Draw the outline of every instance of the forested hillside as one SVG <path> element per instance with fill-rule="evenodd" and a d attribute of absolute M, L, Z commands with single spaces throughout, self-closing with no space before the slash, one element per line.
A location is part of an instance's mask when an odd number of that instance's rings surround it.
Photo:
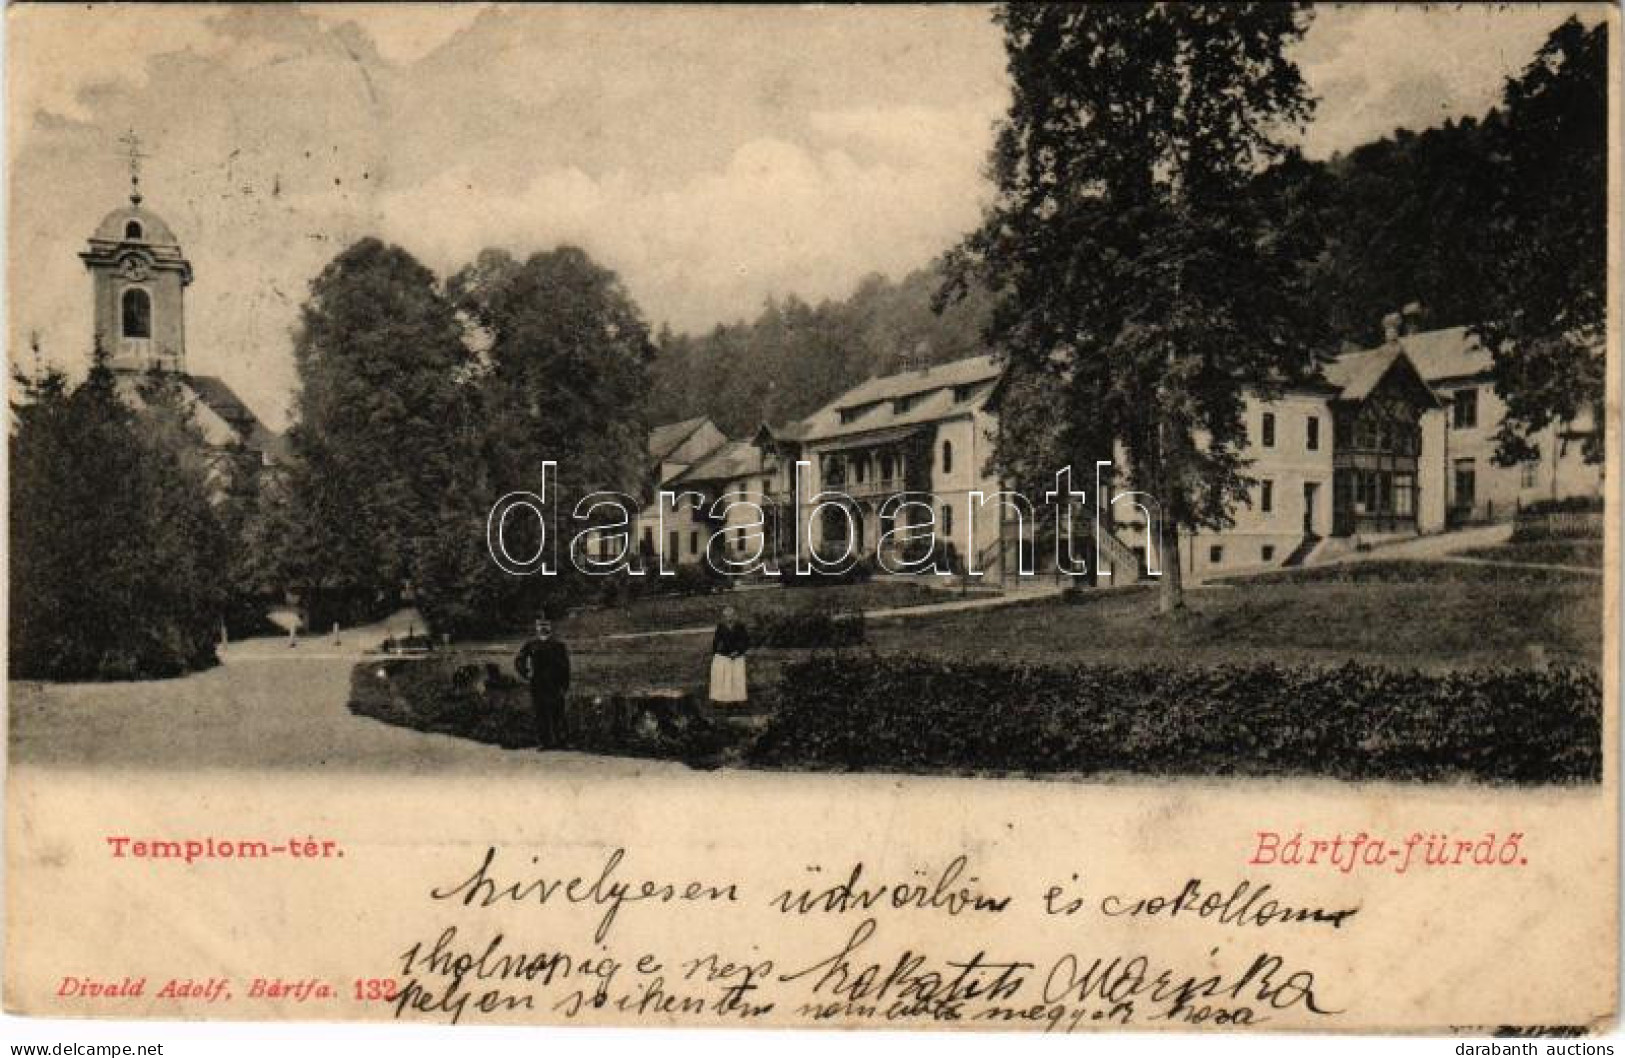
<path fill-rule="evenodd" d="M 1257 184 L 1282 235 L 1302 253 L 1304 309 L 1328 350 L 1380 341 L 1382 316 L 1414 301 L 1422 304 L 1427 327 L 1475 323 L 1486 304 L 1496 260 L 1495 219 L 1511 192 L 1500 177 L 1511 134 L 1499 110 L 1481 119 L 1464 119 L 1420 132 L 1403 130 L 1326 161 L 1290 160 L 1267 174 Z M 652 422 L 709 414 L 730 434 L 805 415 L 862 379 L 913 364 L 937 363 L 985 351 L 981 337 L 993 298 L 979 290 L 938 314 L 931 307 L 944 273 L 935 261 L 897 282 L 878 275 L 866 279 L 848 299 L 811 306 L 793 296 L 767 304 L 755 321 L 720 326 L 704 336 L 662 334 L 653 371 Z"/>
<path fill-rule="evenodd" d="M 941 272 L 934 266 L 915 271 L 898 283 L 876 274 L 864 280 L 850 297 L 813 306 L 793 296 L 769 302 L 755 321 L 721 326 L 701 337 L 661 334 L 652 373 L 653 391 L 649 414 L 652 423 L 710 414 L 722 429 L 737 437 L 764 422 L 778 423 L 805 415 L 866 377 L 898 370 L 906 365 L 944 362 L 979 353 L 989 299 L 980 293 L 946 309 L 940 316 L 931 310 L 933 296 L 941 284 Z"/>

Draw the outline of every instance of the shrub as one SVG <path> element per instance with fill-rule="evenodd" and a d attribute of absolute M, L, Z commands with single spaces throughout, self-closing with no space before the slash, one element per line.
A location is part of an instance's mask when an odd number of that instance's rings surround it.
<path fill-rule="evenodd" d="M 871 556 L 853 563 L 850 568 L 839 571 L 832 571 L 813 565 L 808 572 L 801 572 L 792 564 L 781 570 L 781 580 L 785 587 L 819 587 L 849 584 L 859 584 L 869 582 L 875 573 L 876 565 L 875 559 Z"/>
<path fill-rule="evenodd" d="M 352 671 L 349 709 L 359 715 L 421 731 L 452 735 L 507 748 L 534 747 L 537 734 L 528 689 L 506 666 L 506 660 L 482 660 L 471 654 L 448 654 L 420 660 L 382 659 L 360 663 Z M 708 718 L 691 696 L 639 695 L 570 696 L 566 704 L 566 748 L 609 754 L 680 760 L 697 767 L 712 767 L 740 737 L 732 727 Z"/>
<path fill-rule="evenodd" d="M 1581 496 L 1537 502 L 1521 509 L 1517 514 L 1511 538 L 1512 542 L 1523 542 L 1575 538 L 1601 539 L 1604 514 L 1602 497 Z"/>
<path fill-rule="evenodd" d="M 751 621 L 752 643 L 761 646 L 816 648 L 854 646 L 866 642 L 866 623 L 861 611 L 810 610 L 766 614 Z"/>
<path fill-rule="evenodd" d="M 1353 664 L 1333 669 L 1270 664 L 1185 667 L 1044 666 L 938 661 L 921 657 L 813 657 L 786 667 L 779 690 L 779 708 L 747 756 L 762 766 L 863 771 L 1069 773 L 1127 772 L 1174 775 L 1324 776 L 1346 779 L 1439 780 L 1457 778 L 1526 783 L 1599 780 L 1601 765 L 1601 687 L 1595 670 L 1481 670 L 1437 676 Z"/>
<path fill-rule="evenodd" d="M 655 577 L 653 586 L 656 591 L 680 596 L 713 594 L 731 588 L 730 578 L 715 569 L 707 562 L 698 562 L 679 566 L 672 577 Z"/>

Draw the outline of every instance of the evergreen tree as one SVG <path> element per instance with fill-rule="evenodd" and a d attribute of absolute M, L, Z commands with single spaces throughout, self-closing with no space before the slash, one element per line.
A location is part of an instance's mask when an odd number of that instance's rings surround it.
<path fill-rule="evenodd" d="M 99 350 L 87 378 L 71 389 L 59 373 L 20 381 L 23 398 L 15 407 L 10 466 L 11 538 L 10 660 L 14 676 L 49 679 L 121 679 L 171 676 L 214 663 L 214 645 L 237 596 L 229 576 L 229 539 L 212 502 L 205 445 L 188 406 L 170 379 L 147 379 L 140 387 L 141 411 L 131 409 Z"/>

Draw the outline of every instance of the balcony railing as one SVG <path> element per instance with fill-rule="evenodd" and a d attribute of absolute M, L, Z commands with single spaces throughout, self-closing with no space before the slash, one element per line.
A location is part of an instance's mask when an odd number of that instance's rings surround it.
<path fill-rule="evenodd" d="M 840 491 L 855 497 L 896 494 L 907 491 L 905 480 L 899 477 L 866 480 L 861 482 L 849 480 L 842 485 L 830 485 L 831 490 Z"/>

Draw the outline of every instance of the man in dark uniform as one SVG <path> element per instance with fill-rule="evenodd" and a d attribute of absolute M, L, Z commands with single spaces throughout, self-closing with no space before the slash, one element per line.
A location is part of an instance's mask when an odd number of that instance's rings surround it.
<path fill-rule="evenodd" d="M 534 626 L 534 636 L 521 647 L 515 659 L 515 668 L 519 675 L 528 682 L 537 723 L 539 746 L 543 748 L 557 748 L 563 744 L 565 720 L 565 699 L 571 676 L 569 652 L 565 645 L 552 637 L 551 625 L 546 619 L 538 618 Z"/>

